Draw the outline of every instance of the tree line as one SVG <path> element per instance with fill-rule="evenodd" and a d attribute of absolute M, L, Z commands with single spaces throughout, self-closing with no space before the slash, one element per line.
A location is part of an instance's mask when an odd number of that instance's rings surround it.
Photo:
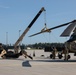
<path fill-rule="evenodd" d="M 22 49 L 27 49 L 25 48 L 30 47 L 32 49 L 42 49 L 46 47 L 47 46 L 51 47 L 49 46 L 54 47 L 52 46 L 57 47 L 63 47 L 64 45 L 64 43 L 37 43 L 33 44 L 27 44 L 29 45 L 21 44 L 20 47 Z M 3 44 L 4 48 L 13 49 L 14 49 L 14 45 L 4 45 Z"/>

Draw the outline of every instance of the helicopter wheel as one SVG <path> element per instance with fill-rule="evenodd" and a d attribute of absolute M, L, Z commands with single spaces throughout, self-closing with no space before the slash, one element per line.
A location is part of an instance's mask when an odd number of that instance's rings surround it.
<path fill-rule="evenodd" d="M 68 54 L 66 59 L 63 60 L 67 60 L 71 58 L 70 54 L 69 56 Z"/>
<path fill-rule="evenodd" d="M 76 53 L 74 53 L 74 56 L 76 56 Z"/>
<path fill-rule="evenodd" d="M 63 55 L 62 57 L 62 54 L 58 54 L 58 58 L 61 59 L 62 59 Z"/>
<path fill-rule="evenodd" d="M 67 58 L 70 59 L 71 57 L 69 54 Z"/>
<path fill-rule="evenodd" d="M 53 57 L 53 55 L 51 53 L 50 56 L 51 60 Z"/>

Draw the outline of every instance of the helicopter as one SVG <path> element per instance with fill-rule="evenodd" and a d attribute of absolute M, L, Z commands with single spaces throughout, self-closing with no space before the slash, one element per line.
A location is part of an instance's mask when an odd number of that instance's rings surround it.
<path fill-rule="evenodd" d="M 67 60 L 70 59 L 70 56 L 69 53 L 74 53 L 74 55 L 76 55 L 76 20 L 74 20 L 67 23 L 66 23 L 50 28 L 47 29 L 45 24 L 45 28 L 42 29 L 41 31 L 32 35 L 30 35 L 29 37 L 35 36 L 34 36 L 42 33 L 45 33 L 45 32 L 51 32 L 51 30 L 56 29 L 56 28 L 60 28 L 60 27 L 67 26 L 68 25 L 68 27 L 63 31 L 63 33 L 60 35 L 60 37 L 67 37 L 70 36 L 69 40 L 66 41 L 66 42 L 64 43 L 65 44 L 65 47 L 63 49 L 61 54 L 59 54 L 59 58 L 62 58 L 62 54 L 64 54 L 64 60 Z M 55 58 L 55 50 L 53 49 L 53 53 L 52 56 L 53 56 L 53 58 Z M 71 34 L 72 33 L 72 34 Z M 71 36 L 70 35 L 71 35 Z"/>

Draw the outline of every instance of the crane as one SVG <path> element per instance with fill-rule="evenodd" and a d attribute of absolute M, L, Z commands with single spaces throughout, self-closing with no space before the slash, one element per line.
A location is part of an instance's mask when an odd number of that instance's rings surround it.
<path fill-rule="evenodd" d="M 22 34 L 15 43 L 14 45 L 14 49 L 15 53 L 18 53 L 18 48 L 17 47 L 18 45 L 23 39 L 26 34 L 33 25 L 34 23 L 43 11 L 45 11 L 44 7 L 43 6 L 40 10 L 31 22 L 28 26 L 24 31 Z M 26 54 L 26 53 L 25 52 L 25 54 Z"/>

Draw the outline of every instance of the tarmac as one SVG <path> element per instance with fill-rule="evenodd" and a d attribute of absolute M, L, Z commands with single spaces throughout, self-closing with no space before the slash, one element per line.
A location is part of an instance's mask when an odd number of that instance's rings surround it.
<path fill-rule="evenodd" d="M 46 55 L 43 56 L 40 55 L 42 54 L 43 55 L 43 52 L 39 51 L 40 53 L 39 52 L 38 56 L 33 57 L 33 60 L 29 59 L 30 58 L 25 58 L 22 56 L 21 56 L 17 59 L 4 59 L 0 58 L 0 75 L 76 75 L 76 57 L 71 54 L 71 59 L 67 60 L 69 61 L 64 61 L 64 59 L 60 59 L 56 58 L 57 59 L 50 59 L 47 55 L 50 53 L 44 53 Z M 30 52 L 29 50 L 28 54 Z M 37 56 L 37 53 L 36 54 Z"/>

